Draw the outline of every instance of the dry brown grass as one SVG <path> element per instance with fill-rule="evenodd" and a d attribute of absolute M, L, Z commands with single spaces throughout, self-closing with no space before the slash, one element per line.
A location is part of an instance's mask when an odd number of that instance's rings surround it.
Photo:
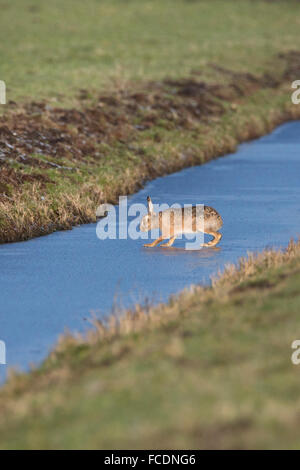
<path fill-rule="evenodd" d="M 236 265 L 232 264 L 226 266 L 224 271 L 212 279 L 212 287 L 204 287 L 200 285 L 193 285 L 178 294 L 173 296 L 167 304 L 162 303 L 157 306 L 144 306 L 137 304 L 131 309 L 124 311 L 118 310 L 103 320 L 98 318 L 96 311 L 93 315 L 91 322 L 93 326 L 85 335 L 76 335 L 66 334 L 62 335 L 52 353 L 53 357 L 67 349 L 72 345 L 93 344 L 110 341 L 123 336 L 159 328 L 182 316 L 187 316 L 191 306 L 209 303 L 215 300 L 227 302 L 233 292 L 238 292 L 241 285 L 246 281 L 250 282 L 261 273 L 267 274 L 270 269 L 289 266 L 292 262 L 300 260 L 300 238 L 296 241 L 292 240 L 284 251 L 268 249 L 260 253 L 249 253 L 247 257 L 242 257 Z"/>
<path fill-rule="evenodd" d="M 8 412 L 14 411 L 19 417 L 28 413 L 28 402 L 31 398 L 33 392 L 68 382 L 72 383 L 77 380 L 77 376 L 73 369 L 72 351 L 91 348 L 91 354 L 100 347 L 104 355 L 108 351 L 112 364 L 130 350 L 131 338 L 147 335 L 151 332 L 159 332 L 168 331 L 171 325 L 180 324 L 184 319 L 188 320 L 190 313 L 196 309 L 202 312 L 212 304 L 223 305 L 230 304 L 234 299 L 243 297 L 246 291 L 251 294 L 252 280 L 255 280 L 255 287 L 267 288 L 271 287 L 263 282 L 261 286 L 257 281 L 262 277 L 270 280 L 270 274 L 281 268 L 290 274 L 292 272 L 291 265 L 295 264 L 299 269 L 300 253 L 300 237 L 298 241 L 291 240 L 287 248 L 283 251 L 265 250 L 260 253 L 249 253 L 247 257 L 241 258 L 236 265 L 228 265 L 225 270 L 212 280 L 212 287 L 204 287 L 200 285 L 193 285 L 176 295 L 172 296 L 167 304 L 163 303 L 156 306 L 145 306 L 137 304 L 131 309 L 125 311 L 116 310 L 104 320 L 97 317 L 97 312 L 93 313 L 91 319 L 91 327 L 86 334 L 76 334 L 64 333 L 43 365 L 36 369 L 34 366 L 31 372 L 26 374 L 13 370 L 9 370 L 9 379 L 1 391 L 2 398 L 0 408 L 4 418 Z M 176 355 L 178 351 L 178 345 L 175 341 L 171 341 L 168 347 L 168 354 Z M 16 411 L 14 401 L 4 398 L 22 396 L 20 403 L 21 408 Z M 279 280 L 277 274 L 275 278 L 275 283 Z M 127 337 L 129 342 L 124 343 Z"/>
<path fill-rule="evenodd" d="M 298 404 L 298 374 L 290 359 L 290 345 L 299 330 L 299 319 L 300 240 L 291 242 L 284 252 L 269 250 L 243 258 L 236 267 L 228 266 L 223 274 L 214 280 L 211 288 L 193 286 L 174 297 L 166 304 L 145 308 L 139 305 L 126 312 L 116 312 L 105 321 L 93 318 L 94 327 L 84 336 L 64 335 L 44 364 L 27 374 L 14 373 L 0 392 L 0 409 L 1 447 L 17 447 L 17 438 L 23 447 L 38 448 L 70 447 L 113 446 L 130 449 L 134 442 L 138 447 L 166 445 L 175 448 L 228 448 L 267 447 L 278 446 L 284 437 L 286 445 L 293 446 L 297 420 L 294 412 L 296 399 Z M 136 430 L 131 430 L 132 416 L 144 431 L 138 439 Z M 257 396 L 263 407 L 258 407 Z M 75 441 L 78 434 L 80 442 Z"/>
<path fill-rule="evenodd" d="M 300 117 L 300 106 L 291 105 L 290 95 L 291 66 L 300 65 L 297 53 L 290 63 L 289 56 L 284 56 L 287 61 L 286 70 L 275 79 L 266 75 L 260 78 L 247 74 L 233 74 L 229 71 L 221 72 L 231 76 L 228 84 L 215 86 L 204 84 L 193 79 L 167 82 L 163 85 L 175 91 L 174 105 L 177 111 L 171 112 L 172 101 L 168 96 L 167 90 L 162 91 L 154 81 L 139 87 L 138 93 L 123 86 L 110 97 L 106 96 L 103 107 L 84 110 L 59 110 L 45 111 L 45 116 L 37 119 L 35 114 L 40 105 L 34 104 L 23 109 L 21 124 L 14 113 L 10 115 L 8 124 L 0 129 L 3 135 L 14 149 L 11 156 L 9 147 L 5 147 L 5 158 L 15 158 L 14 168 L 8 168 L 6 159 L 2 165 L 3 183 L 0 187 L 0 243 L 22 240 L 65 229 L 81 223 L 95 222 L 96 207 L 103 202 L 116 203 L 119 195 L 134 193 L 148 180 L 193 165 L 202 163 L 235 150 L 238 143 L 256 138 L 270 131 L 279 124 Z M 39 137 L 44 134 L 51 156 L 31 157 L 30 153 L 38 150 Z M 99 140 L 104 139 L 99 157 L 88 158 L 88 153 L 95 150 Z M 15 142 L 14 125 L 22 137 Z M 203 87 L 208 91 L 205 100 L 200 92 Z M 193 99 L 198 99 L 198 106 L 195 110 L 192 105 Z M 86 133 L 88 129 L 91 133 L 92 145 Z M 143 130 L 136 130 L 136 119 Z M 33 124 L 35 130 L 25 128 Z M 95 116 L 100 121 L 96 124 L 93 120 Z M 26 125 L 26 111 L 29 119 Z M 70 144 L 76 136 L 71 149 Z M 145 113 L 144 108 L 151 109 Z"/>
<path fill-rule="evenodd" d="M 222 128 L 222 123 L 217 123 L 212 127 L 202 126 L 203 135 L 197 149 L 187 149 L 184 137 L 182 143 L 175 142 L 173 146 L 168 143 L 159 145 L 156 154 L 146 164 L 141 157 L 137 163 L 133 163 L 126 169 L 120 168 L 117 162 L 115 169 L 113 162 L 111 173 L 106 175 L 104 182 L 100 182 L 97 170 L 80 184 L 71 183 L 64 187 L 64 177 L 61 185 L 54 191 L 47 192 L 38 182 L 24 186 L 21 191 L 15 192 L 11 195 L 0 199 L 0 242 L 4 243 L 25 240 L 50 233 L 57 230 L 67 230 L 78 224 L 96 222 L 96 209 L 99 204 L 106 202 L 117 203 L 119 195 L 130 194 L 141 188 L 145 182 L 156 177 L 179 170 L 192 165 L 202 163 L 235 150 L 238 143 L 259 137 L 270 131 L 281 123 L 300 118 L 300 107 L 290 105 L 279 111 L 271 110 L 268 115 L 256 117 L 250 115 L 245 123 L 243 119 L 238 120 L 234 113 L 229 111 L 226 129 Z M 183 158 L 179 158 L 179 154 L 182 148 L 186 150 Z M 227 135 L 226 131 L 232 132 L 233 128 L 237 136 Z"/>

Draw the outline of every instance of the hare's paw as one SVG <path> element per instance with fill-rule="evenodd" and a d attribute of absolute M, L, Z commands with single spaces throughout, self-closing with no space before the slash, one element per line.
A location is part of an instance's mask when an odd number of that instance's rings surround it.
<path fill-rule="evenodd" d="M 171 238 L 170 239 L 167 243 L 166 243 L 162 245 L 161 246 L 161 247 L 166 248 L 168 248 L 172 246 L 176 238 L 176 236 L 175 236 Z"/>

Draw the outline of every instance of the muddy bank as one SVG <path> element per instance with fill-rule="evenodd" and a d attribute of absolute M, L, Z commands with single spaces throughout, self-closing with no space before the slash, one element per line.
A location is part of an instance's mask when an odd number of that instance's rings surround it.
<path fill-rule="evenodd" d="M 160 82 L 151 82 L 144 85 L 132 85 L 127 89 L 118 89 L 111 95 L 100 95 L 95 105 L 91 107 L 85 107 L 84 103 L 89 96 L 87 90 L 81 90 L 79 97 L 84 105 L 79 109 L 65 109 L 51 106 L 45 102 L 35 102 L 26 104 L 23 109 L 12 112 L 0 118 L 0 162 L 3 166 L 11 159 L 27 166 L 46 168 L 56 166 L 51 162 L 45 162 L 30 158 L 30 154 L 39 154 L 55 158 L 59 169 L 59 159 L 64 157 L 73 160 L 80 160 L 91 157 L 98 161 L 102 158 L 97 152 L 97 145 L 105 142 L 112 144 L 116 141 L 123 143 L 134 141 L 137 133 L 161 124 L 168 129 L 174 128 L 192 130 L 194 120 L 198 121 L 209 122 L 211 118 L 224 114 L 225 109 L 223 101 L 237 104 L 239 99 L 250 95 L 259 89 L 266 88 L 276 88 L 285 81 L 300 74 L 300 52 L 292 52 L 279 56 L 286 67 L 281 76 L 273 77 L 267 73 L 258 77 L 250 73 L 238 73 L 213 64 L 209 65 L 229 83 L 225 84 L 209 84 L 196 77 L 202 72 L 194 71 L 192 76 L 186 79 L 176 80 L 167 79 Z M 9 107 L 12 111 L 17 105 L 11 102 Z"/>
<path fill-rule="evenodd" d="M 77 224 L 95 220 L 94 208 L 101 202 L 116 202 L 118 195 L 133 192 L 142 186 L 146 180 L 206 161 L 233 150 L 239 142 L 255 138 L 271 130 L 279 124 L 300 116 L 299 108 L 291 106 L 266 115 L 259 123 L 252 120 L 235 127 L 235 136 L 218 135 L 217 143 L 212 141 L 189 148 L 185 142 L 186 138 L 194 139 L 219 125 L 223 116 L 233 114 L 247 103 L 255 93 L 265 89 L 280 94 L 282 86 L 300 76 L 300 52 L 293 51 L 277 57 L 279 72 L 276 78 L 267 73 L 260 77 L 247 73 L 238 73 L 210 64 L 223 78 L 224 83 L 211 84 L 201 81 L 201 72 L 195 71 L 188 79 L 153 82 L 116 90 L 110 95 L 102 94 L 91 106 L 87 89 L 81 91 L 79 96 L 81 103 L 78 109 L 64 109 L 52 106 L 48 103 L 28 103 L 21 109 L 14 103 L 10 103 L 9 110 L 0 120 L 0 243 L 23 240 L 59 229 L 68 229 Z M 169 158 L 158 155 L 164 140 L 173 135 L 182 137 Z M 97 171 L 103 169 L 103 174 L 108 164 L 111 175 L 109 182 L 105 177 L 104 182 L 97 176 Z M 150 152 L 145 150 L 144 141 L 154 145 Z M 62 186 L 63 181 L 68 182 L 68 189 Z M 125 179 L 124 174 L 128 161 L 128 170 Z M 34 201 L 33 207 L 26 201 Z M 115 163 L 115 153 L 119 157 Z"/>

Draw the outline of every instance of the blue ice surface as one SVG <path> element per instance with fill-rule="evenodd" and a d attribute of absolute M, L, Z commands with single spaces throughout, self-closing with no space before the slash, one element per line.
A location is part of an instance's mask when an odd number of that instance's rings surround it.
<path fill-rule="evenodd" d="M 223 269 L 227 263 L 234 263 L 248 252 L 260 251 L 267 247 L 281 248 L 286 246 L 292 237 L 297 237 L 300 233 L 300 122 L 296 121 L 278 127 L 273 133 L 250 143 L 240 145 L 237 153 L 154 180 L 129 199 L 129 203 L 146 203 L 146 196 L 150 194 L 154 203 L 206 204 L 215 207 L 223 217 L 224 225 L 222 229 L 223 238 L 218 248 L 195 251 L 184 251 L 184 239 L 175 243 L 175 249 L 148 249 L 143 247 L 144 240 L 99 240 L 96 235 L 96 224 L 83 225 L 67 232 L 60 232 L 28 241 L 0 246 L 1 271 L 0 276 L 0 339 L 6 343 L 7 365 L 27 370 L 31 363 L 38 363 L 45 358 L 61 334 L 66 330 L 84 332 L 90 325 L 91 310 L 99 316 L 108 314 L 116 302 L 126 307 L 146 299 L 151 302 L 165 301 L 173 294 L 192 284 L 209 282 L 212 275 Z M 0 379 L 4 379 L 7 367 L 0 365 Z"/>

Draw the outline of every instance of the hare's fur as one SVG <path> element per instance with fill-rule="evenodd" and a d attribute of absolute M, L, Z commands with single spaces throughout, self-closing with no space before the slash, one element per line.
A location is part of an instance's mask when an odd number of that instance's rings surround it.
<path fill-rule="evenodd" d="M 148 195 L 148 214 L 143 217 L 140 226 L 141 231 L 146 232 L 150 230 L 159 228 L 161 232 L 161 236 L 151 243 L 143 245 L 147 247 L 152 247 L 156 246 L 164 240 L 169 239 L 169 241 L 161 246 L 166 247 L 172 246 L 177 236 L 184 234 L 200 232 L 213 236 L 211 241 L 201 246 L 211 247 L 217 245 L 223 236 L 218 231 L 223 225 L 222 217 L 215 209 L 209 206 L 194 206 L 183 208 L 172 208 L 156 213 L 154 211 L 152 201 Z"/>

